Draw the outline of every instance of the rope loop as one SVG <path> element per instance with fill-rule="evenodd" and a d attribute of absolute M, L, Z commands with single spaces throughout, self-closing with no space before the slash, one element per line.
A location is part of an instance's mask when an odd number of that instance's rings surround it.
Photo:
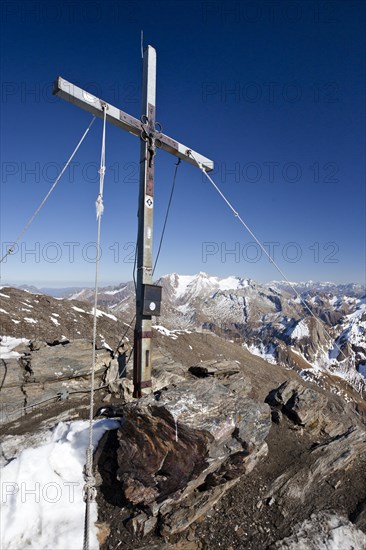
<path fill-rule="evenodd" d="M 83 490 L 83 499 L 85 503 L 89 502 L 95 502 L 96 500 L 97 494 L 97 490 L 95 486 L 95 479 L 93 476 L 90 480 L 89 478 L 84 485 Z"/>

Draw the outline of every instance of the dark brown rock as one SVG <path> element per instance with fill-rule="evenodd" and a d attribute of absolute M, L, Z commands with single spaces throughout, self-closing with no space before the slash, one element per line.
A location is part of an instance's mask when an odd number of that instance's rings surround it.
<path fill-rule="evenodd" d="M 117 475 L 114 490 L 120 492 L 119 500 L 137 509 L 142 508 L 146 516 L 140 514 L 131 520 L 130 527 L 134 533 L 146 533 L 145 523 L 151 515 L 159 517 L 159 528 L 164 535 L 181 532 L 214 505 L 228 489 L 236 483 L 242 475 L 252 470 L 257 461 L 268 452 L 265 440 L 271 426 L 270 411 L 268 405 L 252 401 L 246 395 L 247 385 L 243 376 L 239 382 L 236 374 L 231 382 L 227 380 L 225 385 L 212 378 L 185 381 L 161 391 L 158 402 L 153 394 L 137 402 L 129 403 L 124 406 L 124 422 L 117 432 Z M 103 456 L 99 456 L 98 463 L 103 464 Z"/>

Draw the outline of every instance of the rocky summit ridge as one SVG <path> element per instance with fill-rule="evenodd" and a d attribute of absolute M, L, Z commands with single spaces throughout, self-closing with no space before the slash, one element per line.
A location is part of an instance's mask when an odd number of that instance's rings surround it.
<path fill-rule="evenodd" d="M 343 550 L 366 547 L 366 408 L 362 390 L 348 377 L 351 368 L 361 377 L 364 353 L 364 317 L 362 288 L 334 291 L 306 288 L 301 295 L 315 309 L 323 324 L 315 325 L 296 296 L 279 284 L 261 285 L 247 279 L 221 279 L 200 274 L 190 279 L 171 274 L 160 280 L 165 298 L 163 315 L 154 326 L 153 358 L 153 392 L 136 401 L 132 397 L 130 342 L 133 338 L 129 310 L 134 291 L 126 285 L 101 291 L 113 302 L 98 306 L 97 374 L 96 408 L 117 407 L 121 419 L 118 428 L 108 431 L 101 440 L 94 457 L 97 490 L 99 539 L 102 550 L 155 548 L 163 550 L 295 548 L 300 541 L 304 549 L 320 548 L 318 541 L 329 540 Z M 7 287 L 0 289 L 2 330 L 1 388 L 2 398 L 2 459 L 8 461 L 16 438 L 64 419 L 86 418 L 90 372 L 92 307 L 88 301 L 56 298 Z M 119 378 L 115 353 L 122 336 L 129 350 L 126 378 Z M 336 340 L 348 359 L 341 360 L 334 350 Z M 330 364 L 321 365 L 322 356 L 334 362 L 334 373 Z"/>

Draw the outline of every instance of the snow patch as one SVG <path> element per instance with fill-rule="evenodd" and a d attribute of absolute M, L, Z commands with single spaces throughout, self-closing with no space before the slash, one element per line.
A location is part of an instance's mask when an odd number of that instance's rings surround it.
<path fill-rule="evenodd" d="M 99 335 L 101 339 L 102 346 L 106 349 L 110 351 L 113 351 L 111 347 L 106 341 L 104 336 L 101 334 L 99 334 Z"/>
<path fill-rule="evenodd" d="M 86 313 L 85 310 L 82 309 L 76 306 L 72 306 L 72 310 L 73 309 L 78 312 L 85 313 Z"/>
<path fill-rule="evenodd" d="M 181 313 L 184 314 L 186 314 L 190 311 L 191 307 L 188 302 L 187 304 L 180 305 L 175 308 Z"/>
<path fill-rule="evenodd" d="M 310 337 L 309 329 L 305 321 L 306 320 L 300 320 L 297 324 L 293 329 L 289 329 L 288 335 L 291 336 L 292 340 L 300 340 L 306 337 Z"/>
<path fill-rule="evenodd" d="M 127 287 L 122 287 L 124 288 L 108 291 L 104 291 L 104 294 L 111 295 L 115 295 L 123 291 Z"/>
<path fill-rule="evenodd" d="M 89 423 L 85 421 L 61 422 L 52 430 L 47 431 L 40 446 L 22 449 L 1 471 L 3 494 L 1 513 L 1 545 L 4 550 L 21 548 L 34 550 L 49 549 L 58 550 L 82 548 L 83 540 L 85 505 L 83 498 L 83 467 L 85 463 L 85 452 L 88 445 L 88 433 Z M 120 422 L 107 419 L 94 422 L 93 431 L 93 442 L 94 448 L 106 430 L 119 428 Z M 90 534 L 90 547 L 94 550 L 99 548 L 95 523 L 97 519 L 97 504 L 92 502 L 90 512 L 91 525 Z"/>
<path fill-rule="evenodd" d="M 194 280 L 195 276 L 187 276 L 179 275 L 178 278 L 178 285 L 175 289 L 175 294 L 176 298 L 179 298 L 183 296 L 186 292 L 187 288 L 192 281 Z"/>
<path fill-rule="evenodd" d="M 111 314 L 107 313 L 104 312 L 98 309 L 96 309 L 96 315 L 98 318 L 104 316 L 105 316 L 115 321 L 117 321 L 117 317 Z M 91 315 L 95 315 L 94 314 L 95 309 L 93 307 L 92 310 L 90 313 Z"/>
<path fill-rule="evenodd" d="M 226 291 L 231 290 L 237 290 L 240 288 L 248 287 L 249 285 L 248 281 L 246 279 L 242 280 L 240 278 L 231 276 L 224 279 L 219 280 L 218 282 L 220 290 Z"/>
<path fill-rule="evenodd" d="M 258 345 L 260 346 L 256 346 L 252 343 L 249 347 L 247 344 L 243 344 L 244 349 L 245 348 L 251 353 L 264 359 L 268 362 L 272 364 L 276 364 L 275 352 L 276 348 L 273 344 L 268 345 L 270 346 L 265 346 L 262 344 Z"/>
<path fill-rule="evenodd" d="M 163 326 L 161 325 L 153 325 L 152 327 L 162 334 L 162 335 L 167 336 L 175 340 L 179 337 L 175 334 L 175 331 L 171 331 Z"/>
<path fill-rule="evenodd" d="M 327 512 L 320 512 L 307 519 L 302 523 L 292 527 L 292 535 L 275 544 L 276 550 L 309 550 L 313 549 L 320 550 L 352 550 L 366 548 L 366 535 L 347 519 L 341 516 Z"/>
<path fill-rule="evenodd" d="M 104 316 L 108 317 L 111 319 L 115 321 L 117 321 L 117 319 L 114 315 L 107 313 L 104 312 L 98 309 L 96 309 L 96 315 L 98 318 Z M 87 312 L 84 310 L 76 306 L 72 306 L 72 310 L 73 309 L 78 312 L 83 313 L 87 313 L 91 315 L 94 315 L 94 308 L 92 308 L 91 312 Z"/>
<path fill-rule="evenodd" d="M 25 343 L 29 344 L 29 340 L 25 338 L 16 338 L 9 336 L 0 336 L 0 358 L 5 359 L 20 358 L 21 354 L 12 350 L 20 344 Z"/>
<path fill-rule="evenodd" d="M 84 294 L 84 289 L 83 289 L 78 292 L 71 295 L 69 299 L 72 300 L 76 300 L 81 296 Z"/>

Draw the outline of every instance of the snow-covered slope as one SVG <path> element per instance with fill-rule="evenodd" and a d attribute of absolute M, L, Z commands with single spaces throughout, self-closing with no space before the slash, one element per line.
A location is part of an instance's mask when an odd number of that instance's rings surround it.
<path fill-rule="evenodd" d="M 88 435 L 89 421 L 76 421 L 74 422 L 61 422 L 54 428 L 39 434 L 37 438 L 33 435 L 31 439 L 39 442 L 32 445 L 29 437 L 24 438 L 11 436 L 3 440 L 3 453 L 8 457 L 1 469 L 2 501 L 1 512 L 1 549 L 47 549 L 60 550 L 83 547 L 83 540 L 85 505 L 83 497 L 85 453 L 88 445 Z M 106 430 L 118 427 L 119 422 L 111 420 L 100 420 L 94 423 L 93 434 L 94 449 Z M 90 546 L 95 550 L 99 548 L 95 523 L 97 519 L 97 505 L 93 501 L 90 512 Z"/>

